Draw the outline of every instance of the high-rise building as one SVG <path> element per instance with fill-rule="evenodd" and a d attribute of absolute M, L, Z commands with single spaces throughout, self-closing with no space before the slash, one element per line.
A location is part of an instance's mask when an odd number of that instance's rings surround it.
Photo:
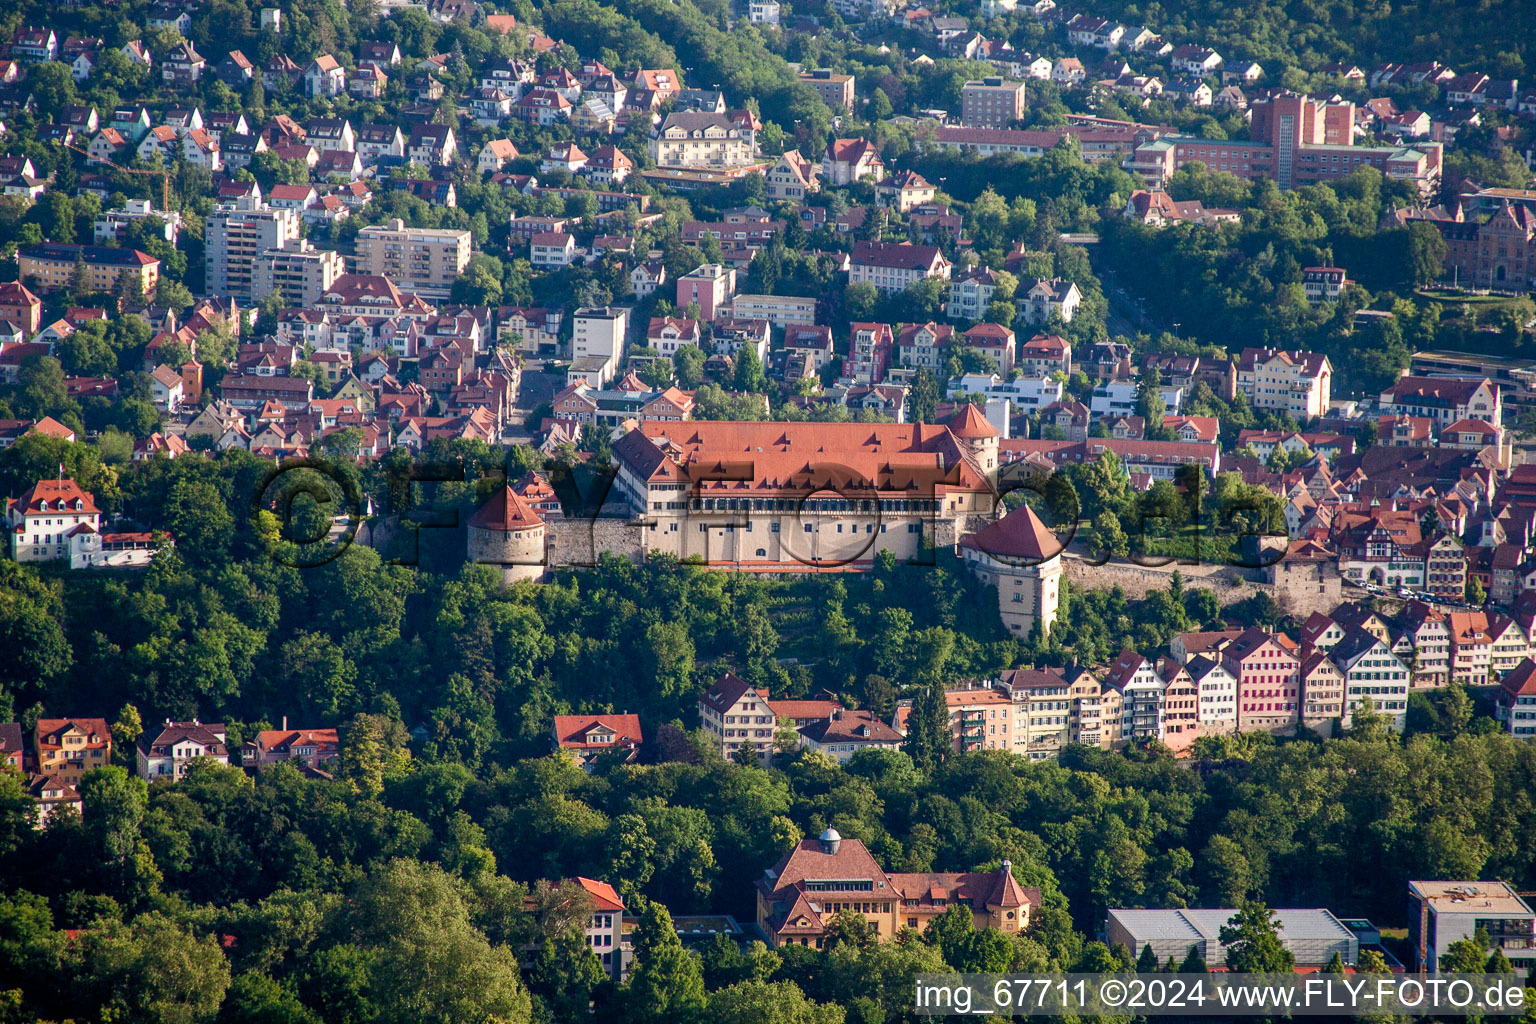
<path fill-rule="evenodd" d="M 251 301 L 260 302 L 274 291 L 280 291 L 284 305 L 305 308 L 315 305 L 323 294 L 346 272 L 343 256 L 334 251 L 314 248 L 306 239 L 288 247 L 264 250 L 253 259 Z"/>
<path fill-rule="evenodd" d="M 404 290 L 432 299 L 448 298 L 454 280 L 466 269 L 471 253 L 471 236 L 468 230 L 407 228 L 402 219 L 396 218 L 384 224 L 361 229 L 356 240 L 358 273 L 386 276 Z"/>
<path fill-rule="evenodd" d="M 1025 83 L 1021 81 L 1010 81 L 998 76 L 990 76 L 985 78 L 966 82 L 962 89 L 962 124 L 972 128 L 1004 128 L 1023 118 L 1025 107 Z"/>
<path fill-rule="evenodd" d="M 254 268 L 257 257 L 268 250 L 284 248 L 300 239 L 301 221 L 298 212 L 292 209 L 270 207 L 254 197 L 242 196 L 230 203 L 217 205 L 207 218 L 205 227 L 206 275 L 206 292 L 212 296 L 232 296 L 249 301 L 254 299 Z"/>

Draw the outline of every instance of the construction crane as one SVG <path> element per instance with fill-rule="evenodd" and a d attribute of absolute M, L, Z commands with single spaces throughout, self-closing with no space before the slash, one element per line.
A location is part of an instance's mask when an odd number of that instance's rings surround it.
<path fill-rule="evenodd" d="M 157 177 L 161 178 L 162 205 L 161 212 L 169 212 L 170 197 L 169 174 L 169 169 L 153 170 L 128 168 L 112 161 L 97 157 L 86 150 L 71 144 L 65 144 L 65 148 L 81 154 L 92 160 L 104 163 L 130 175 Z"/>

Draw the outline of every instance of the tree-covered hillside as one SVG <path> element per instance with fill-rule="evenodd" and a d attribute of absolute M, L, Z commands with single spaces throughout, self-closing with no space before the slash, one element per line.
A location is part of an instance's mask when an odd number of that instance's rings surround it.
<path fill-rule="evenodd" d="M 1172 40 L 1195 42 L 1215 48 L 1225 56 L 1290 64 L 1314 71 L 1325 62 L 1344 61 L 1367 67 L 1377 61 L 1404 62 L 1438 60 L 1460 71 L 1480 70 L 1495 77 L 1521 77 L 1536 65 L 1536 4 L 1529 0 L 1424 0 L 1409 4 L 1357 2 L 1350 0 L 1256 0 L 1235 4 L 1212 0 L 1168 0 L 1161 2 L 1121 4 L 1092 0 L 1084 8 L 1131 24 L 1142 24 Z"/>

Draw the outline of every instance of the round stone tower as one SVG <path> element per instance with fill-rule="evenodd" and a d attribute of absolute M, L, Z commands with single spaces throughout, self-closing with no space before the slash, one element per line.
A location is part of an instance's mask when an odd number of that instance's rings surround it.
<path fill-rule="evenodd" d="M 984 471 L 989 474 L 994 473 L 998 468 L 1000 433 L 987 419 L 974 403 L 966 403 L 965 407 L 948 421 L 947 425 L 952 434 L 974 455 Z"/>
<path fill-rule="evenodd" d="M 542 518 L 510 486 L 504 487 L 476 512 L 467 526 L 467 561 L 500 567 L 504 583 L 537 579 L 544 573 L 546 558 L 546 527 Z"/>

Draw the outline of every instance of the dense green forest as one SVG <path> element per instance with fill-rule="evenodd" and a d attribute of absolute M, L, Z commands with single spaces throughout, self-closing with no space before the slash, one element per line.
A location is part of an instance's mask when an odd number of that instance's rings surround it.
<path fill-rule="evenodd" d="M 1260 0 L 1235 6 L 1211 0 L 1154 0 L 1148 3 L 1119 4 L 1090 0 L 1085 9 L 1130 24 L 1143 24 L 1176 43 L 1191 42 L 1213 47 L 1227 57 L 1296 64 L 1311 71 L 1330 61 L 1352 62 L 1368 69 L 1372 63 L 1438 60 L 1460 71 L 1481 71 L 1497 78 L 1524 77 L 1536 63 L 1536 40 L 1530 32 L 1490 30 L 1493 25 L 1536 25 L 1536 5 L 1529 0 L 1484 1 L 1472 4 L 1451 0 L 1428 0 L 1406 5 L 1359 3 L 1348 0 Z"/>
<path fill-rule="evenodd" d="M 59 462 L 113 506 L 178 536 L 177 550 L 143 574 L 86 576 L 4 563 L 0 594 L 2 718 L 88 713 L 111 720 L 121 751 L 162 716 L 226 720 L 232 747 L 285 714 L 292 725 L 341 727 L 342 751 L 333 780 L 204 764 L 179 783 L 144 785 L 124 766 L 96 771 L 83 783 L 84 818 L 62 812 L 37 832 L 18 778 L 0 776 L 0 988 L 8 1020 L 235 1022 L 577 1021 L 617 1015 L 630 1022 L 904 1020 L 916 971 L 1126 968 L 1125 957 L 1091 940 L 1108 906 L 1313 905 L 1400 926 L 1410 877 L 1503 877 L 1526 889 L 1536 881 L 1536 748 L 1476 727 L 1464 702 L 1418 703 L 1407 741 L 1367 718 L 1340 741 L 1242 736 L 1202 742 L 1192 763 L 1155 746 L 1119 752 L 1070 747 L 1057 763 L 1031 763 L 1003 752 L 867 751 L 842 768 L 821 754 L 784 752 L 765 768 L 726 762 L 695 728 L 697 696 L 727 667 L 788 696 L 825 688 L 887 715 L 900 695 L 1012 665 L 1111 658 L 1124 646 L 1151 651 L 1182 629 L 1279 617 L 1260 601 L 1223 609 L 1210 591 L 1180 586 L 1133 602 L 1117 591 L 1072 592 L 1050 641 L 1009 639 L 996 621 L 996 599 L 941 555 L 930 565 L 878 564 L 874 572 L 786 581 L 725 574 L 663 559 L 561 571 L 552 583 L 499 587 L 490 569 L 447 564 L 392 565 L 362 546 L 314 569 L 293 568 L 267 512 L 250 499 L 268 468 L 244 454 L 109 466 L 86 446 L 43 437 L 0 452 L 0 481 L 9 484 Z M 686 954 L 667 916 L 709 910 L 753 920 L 751 882 L 795 842 L 830 825 L 863 841 L 890 870 L 974 870 L 1010 860 L 1020 881 L 1046 894 L 1027 937 L 976 934 L 960 916 L 919 937 L 877 947 L 856 918 L 837 921 L 828 949 L 737 950 L 720 941 Z M 634 977 L 623 987 L 604 981 L 564 899 L 538 883 L 580 874 L 611 881 L 641 918 Z M 567 710 L 640 712 L 648 741 L 641 764 L 599 763 L 591 774 L 547 750 L 550 715 Z M 472 508 L 492 479 L 477 480 L 493 450 L 440 444 L 429 457 L 463 462 L 467 482 L 441 486 L 434 509 Z M 1094 463 L 1080 481 L 1101 514 L 1130 499 Z"/>

